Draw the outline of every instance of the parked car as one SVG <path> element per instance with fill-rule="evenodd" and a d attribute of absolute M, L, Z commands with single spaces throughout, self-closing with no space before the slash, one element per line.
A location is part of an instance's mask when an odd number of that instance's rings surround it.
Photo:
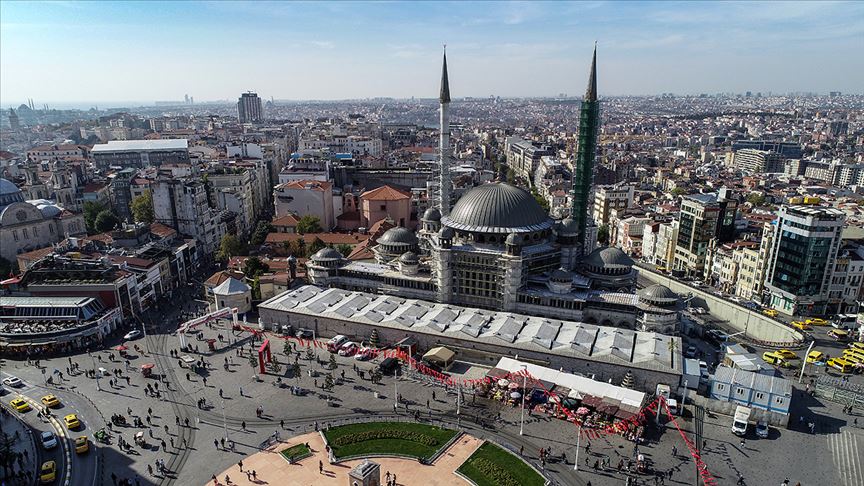
<path fill-rule="evenodd" d="M 364 361 L 369 359 L 373 357 L 374 351 L 372 348 L 366 347 L 365 346 L 358 349 L 354 356 L 356 360 Z"/>
<path fill-rule="evenodd" d="M 699 352 L 697 348 L 695 346 L 691 345 L 692 346 L 689 346 L 685 352 L 685 356 L 688 358 L 695 358 L 698 356 Z"/>
<path fill-rule="evenodd" d="M 339 356 L 353 356 L 357 352 L 358 348 L 357 343 L 349 341 L 349 342 L 345 343 L 339 348 L 338 353 Z"/>
<path fill-rule="evenodd" d="M 791 323 L 792 327 L 802 331 L 809 331 L 811 328 L 811 326 L 805 322 L 801 321 L 794 321 L 792 322 Z"/>
<path fill-rule="evenodd" d="M 779 313 L 777 310 L 773 309 L 765 309 L 761 312 L 765 315 L 773 318 L 778 317 Z"/>
<path fill-rule="evenodd" d="M 297 337 L 304 339 L 311 339 L 314 337 L 314 333 L 312 330 L 304 328 L 300 328 L 297 332 Z"/>
<path fill-rule="evenodd" d="M 761 438 L 768 438 L 769 434 L 769 427 L 766 421 L 762 420 L 757 422 L 756 427 L 756 435 Z"/>
<path fill-rule="evenodd" d="M 799 359 L 798 358 L 797 354 L 790 350 L 786 349 L 781 349 L 776 351 L 776 353 L 782 357 L 787 360 L 795 359 Z"/>
<path fill-rule="evenodd" d="M 137 329 L 131 331 L 124 335 L 124 339 L 126 340 L 130 340 L 137 339 L 143 335 L 142 331 Z"/>
<path fill-rule="evenodd" d="M 816 350 L 812 350 L 807 356 L 806 361 L 809 363 L 813 363 L 825 361 L 826 357 L 821 351 Z"/>
<path fill-rule="evenodd" d="M 337 352 L 342 345 L 348 341 L 347 337 L 343 335 L 336 335 L 328 341 L 327 346 L 328 351 L 333 352 Z"/>
<path fill-rule="evenodd" d="M 836 369 L 842 373 L 851 373 L 853 366 L 853 364 L 846 360 L 842 358 L 832 358 L 827 361 L 826 365 Z"/>
<path fill-rule="evenodd" d="M 805 321 L 807 325 L 808 324 L 812 326 L 826 326 L 830 323 L 826 320 L 821 318 L 810 318 Z"/>
<path fill-rule="evenodd" d="M 58 445 L 57 437 L 53 432 L 49 431 L 43 431 L 41 434 L 41 442 L 45 450 L 50 450 Z"/>
<path fill-rule="evenodd" d="M 827 334 L 834 339 L 838 341 L 847 341 L 850 335 L 847 331 L 840 329 L 831 329 Z"/>

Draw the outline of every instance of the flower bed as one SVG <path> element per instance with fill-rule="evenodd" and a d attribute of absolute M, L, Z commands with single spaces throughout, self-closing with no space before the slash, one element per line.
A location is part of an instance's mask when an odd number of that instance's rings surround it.
<path fill-rule="evenodd" d="M 311 455 L 311 451 L 305 444 L 301 443 L 283 450 L 279 453 L 291 463 Z"/>
<path fill-rule="evenodd" d="M 429 459 L 455 435 L 455 431 L 427 425 L 414 423 L 399 423 L 373 422 L 345 425 L 324 431 L 325 436 L 337 460 L 347 457 L 360 456 L 374 454 L 410 457 L 421 459 Z"/>
<path fill-rule="evenodd" d="M 486 442 L 459 467 L 458 472 L 468 478 L 479 486 L 543 486 L 545 482 L 544 478 L 528 465 L 508 452 L 492 443 Z"/>

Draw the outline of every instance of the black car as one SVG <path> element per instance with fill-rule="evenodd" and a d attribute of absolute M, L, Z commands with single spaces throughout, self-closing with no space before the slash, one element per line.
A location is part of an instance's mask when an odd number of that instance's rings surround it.
<path fill-rule="evenodd" d="M 315 336 L 312 330 L 304 328 L 299 328 L 296 333 L 297 337 L 304 339 L 311 339 Z"/>
<path fill-rule="evenodd" d="M 379 369 L 382 373 L 386 374 L 395 373 L 396 370 L 400 368 L 401 362 L 396 358 L 390 357 L 383 360 L 379 365 Z"/>

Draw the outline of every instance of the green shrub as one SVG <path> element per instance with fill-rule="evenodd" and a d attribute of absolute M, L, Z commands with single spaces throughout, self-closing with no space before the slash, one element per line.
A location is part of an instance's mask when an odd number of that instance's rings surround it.
<path fill-rule="evenodd" d="M 493 462 L 481 457 L 478 457 L 471 460 L 470 464 L 493 482 L 499 486 L 520 486 L 520 483 L 508 473 L 500 468 Z"/>
<path fill-rule="evenodd" d="M 420 433 L 401 430 L 385 429 L 380 430 L 372 430 L 344 435 L 337 438 L 332 441 L 334 446 L 339 447 L 360 442 L 383 439 L 395 439 L 413 441 L 431 447 L 438 445 L 439 440 Z"/>

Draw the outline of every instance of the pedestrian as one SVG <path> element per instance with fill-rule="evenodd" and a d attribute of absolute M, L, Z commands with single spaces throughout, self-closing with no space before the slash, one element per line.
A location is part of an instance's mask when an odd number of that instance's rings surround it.
<path fill-rule="evenodd" d="M 216 439 L 214 439 L 214 448 L 219 449 L 219 441 Z"/>
<path fill-rule="evenodd" d="M 175 423 L 178 427 L 180 425 L 180 421 L 179 416 L 175 416 Z"/>
<path fill-rule="evenodd" d="M 323 474 L 323 463 L 320 459 L 319 462 L 319 474 Z"/>
<path fill-rule="evenodd" d="M 673 445 L 672 449 L 672 453 L 673 457 L 677 457 L 678 453 L 677 447 Z"/>
<path fill-rule="evenodd" d="M 223 395 L 223 390 L 221 387 L 219 390 L 219 394 L 220 398 L 224 398 Z"/>
<path fill-rule="evenodd" d="M 174 448 L 174 442 L 173 437 L 169 437 L 169 442 L 172 449 Z"/>
<path fill-rule="evenodd" d="M 241 423 L 241 429 L 244 431 L 246 431 L 246 423 L 247 422 L 243 421 Z"/>
<path fill-rule="evenodd" d="M 252 470 L 252 476 L 253 480 L 257 480 L 257 474 L 255 470 Z"/>
<path fill-rule="evenodd" d="M 226 484 L 231 484 L 231 482 L 230 478 L 226 473 L 225 480 Z"/>
<path fill-rule="evenodd" d="M 244 397 L 244 394 L 242 386 L 240 387 L 239 388 L 239 393 L 241 397 Z"/>
<path fill-rule="evenodd" d="M 280 420 L 280 429 L 283 429 L 284 431 L 284 420 Z"/>
<path fill-rule="evenodd" d="M 223 449 L 225 448 L 225 439 L 223 436 L 221 439 L 220 437 L 220 442 Z"/>
<path fill-rule="evenodd" d="M 743 448 L 745 445 L 745 440 L 743 437 L 740 442 L 740 446 Z"/>
<path fill-rule="evenodd" d="M 164 424 L 164 429 L 166 434 L 169 434 L 169 428 L 167 424 L 165 426 Z"/>
<path fill-rule="evenodd" d="M 188 417 L 184 419 L 185 426 L 188 428 L 189 426 L 189 421 Z"/>
<path fill-rule="evenodd" d="M 148 474 L 152 476 L 153 474 L 153 469 L 151 465 L 149 463 L 147 466 Z M 215 480 L 215 475 L 214 477 L 214 482 Z"/>
<path fill-rule="evenodd" d="M 162 439 L 160 444 L 162 448 L 163 451 L 166 450 L 166 444 L 164 440 L 165 439 Z M 173 448 L 173 445 L 172 446 Z"/>
<path fill-rule="evenodd" d="M 239 469 L 242 473 L 243 471 L 243 463 L 241 459 L 238 463 Z"/>

